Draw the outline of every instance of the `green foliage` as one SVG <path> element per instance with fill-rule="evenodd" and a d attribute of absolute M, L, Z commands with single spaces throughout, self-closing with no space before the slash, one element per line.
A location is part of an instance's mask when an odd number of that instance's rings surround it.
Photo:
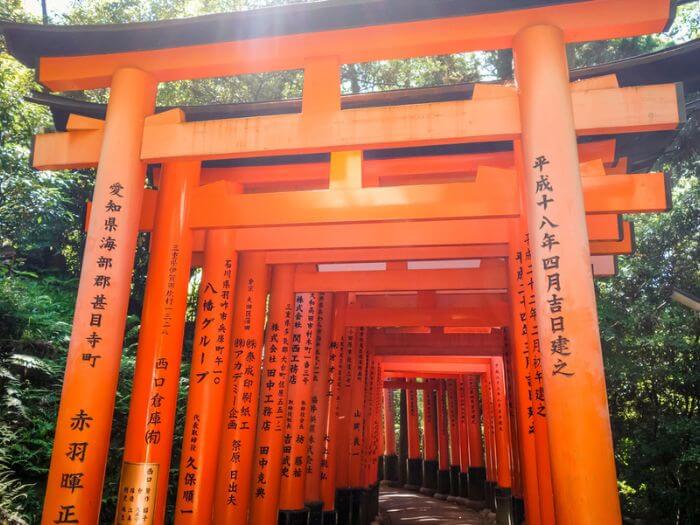
<path fill-rule="evenodd" d="M 654 523 L 692 523 L 700 514 L 700 437 L 699 414 L 700 370 L 697 359 L 700 337 L 700 318 L 691 310 L 670 300 L 673 289 L 677 288 L 696 294 L 700 289 L 698 258 L 700 251 L 700 180 L 699 132 L 696 120 L 691 120 L 678 141 L 675 149 L 661 164 L 663 169 L 673 177 L 673 207 L 670 212 L 636 217 L 637 249 L 635 255 L 621 260 L 618 277 L 599 283 L 599 312 L 613 429 L 620 479 L 624 481 L 623 501 L 627 515 L 644 517 Z"/>

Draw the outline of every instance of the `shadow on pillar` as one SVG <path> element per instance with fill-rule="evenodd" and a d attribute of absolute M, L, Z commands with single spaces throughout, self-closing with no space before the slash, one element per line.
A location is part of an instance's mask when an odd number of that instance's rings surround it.
<path fill-rule="evenodd" d="M 300 510 L 280 510 L 278 516 L 278 525 L 307 525 L 309 518 L 309 508 L 305 508 Z"/>
<path fill-rule="evenodd" d="M 421 487 L 423 482 L 423 462 L 421 458 L 407 458 L 407 482 L 405 486 L 406 489 L 418 491 Z"/>
<path fill-rule="evenodd" d="M 370 525 L 379 513 L 379 483 L 375 483 L 366 488 L 340 489 L 337 493 L 336 507 L 337 513 L 337 522 L 328 522 L 323 524 L 333 523 L 339 525 Z"/>
<path fill-rule="evenodd" d="M 314 501 L 312 502 L 306 502 L 305 505 L 309 510 L 308 515 L 308 525 L 323 525 L 323 501 Z"/>
<path fill-rule="evenodd" d="M 510 488 L 505 488 L 494 486 L 494 494 L 496 518 L 497 525 L 515 525 L 514 503 L 512 493 Z"/>
<path fill-rule="evenodd" d="M 446 500 L 450 493 L 450 470 L 444 469 L 446 470 L 438 470 L 437 490 L 433 497 L 438 498 L 436 499 Z"/>
<path fill-rule="evenodd" d="M 432 496 L 437 492 L 438 486 L 438 476 L 439 464 L 437 460 L 424 460 L 422 467 L 422 485 L 420 492 L 427 495 Z"/>
<path fill-rule="evenodd" d="M 337 525 L 337 515 L 336 510 L 332 510 L 328 511 L 323 511 L 323 525 Z"/>
<path fill-rule="evenodd" d="M 457 465 L 452 465 L 450 468 L 450 496 L 455 497 L 459 497 L 460 493 L 459 491 L 460 473 L 460 467 Z"/>
<path fill-rule="evenodd" d="M 460 472 L 459 477 L 459 497 L 466 499 L 468 498 L 468 472 Z"/>
<path fill-rule="evenodd" d="M 486 470 L 482 467 L 469 467 L 468 474 L 468 499 L 476 501 L 485 501 Z"/>
<path fill-rule="evenodd" d="M 496 508 L 496 482 L 490 481 L 486 481 L 484 486 L 486 507 L 490 509 L 495 512 Z"/>
<path fill-rule="evenodd" d="M 335 506 L 337 518 L 337 525 L 352 525 L 352 488 L 341 488 L 336 490 Z"/>
<path fill-rule="evenodd" d="M 522 524 L 525 520 L 525 501 L 521 498 L 514 497 L 513 502 L 515 521 L 516 525 Z"/>
<path fill-rule="evenodd" d="M 382 476 L 383 480 L 390 482 L 391 485 L 396 485 L 399 481 L 399 459 L 398 455 L 387 455 L 382 457 L 383 471 Z"/>

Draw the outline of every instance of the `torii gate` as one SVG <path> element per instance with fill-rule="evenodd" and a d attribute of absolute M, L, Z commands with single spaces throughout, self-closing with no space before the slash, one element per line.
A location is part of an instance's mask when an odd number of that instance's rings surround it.
<path fill-rule="evenodd" d="M 662 31 L 672 15 L 670 0 L 528 0 L 512 11 L 507 3 L 401 1 L 320 3 L 153 24 L 101 28 L 60 28 L 2 24 L 9 50 L 37 71 L 38 80 L 53 91 L 110 87 L 105 120 L 72 114 L 65 131 L 36 136 L 33 163 L 36 168 L 98 167 L 42 523 L 94 523 L 98 521 L 137 232 L 152 231 L 151 250 L 116 522 L 164 523 L 189 273 L 193 262 L 203 267 L 175 523 L 276 523 L 299 523 L 311 519 L 342 523 L 344 501 L 365 517 L 371 505 L 335 489 L 376 487 L 376 461 L 379 455 L 382 366 L 409 377 L 419 362 L 422 377 L 477 373 L 487 382 L 511 366 L 520 475 L 527 523 L 621 523 L 592 279 L 614 271 L 614 255 L 631 252 L 631 224 L 618 222 L 620 214 L 666 210 L 670 204 L 664 174 L 624 174 L 624 162 L 611 166 L 608 140 L 577 144 L 577 138 L 675 129 L 683 119 L 683 97 L 676 84 L 620 87 L 613 75 L 570 83 L 564 44 Z M 469 98 L 362 103 L 341 97 L 340 66 L 345 63 L 513 47 L 516 85 L 476 85 Z M 189 122 L 181 109 L 153 114 L 158 82 L 296 68 L 305 71 L 302 101 L 287 112 Z M 489 357 L 489 370 L 474 372 L 463 356 L 375 356 L 367 345 L 369 326 L 436 326 L 458 329 L 508 327 L 509 357 Z M 513 474 L 505 455 L 510 442 L 505 431 L 506 380 L 501 379 L 488 404 L 487 481 L 497 484 L 499 521 L 513 519 L 508 503 Z M 273 169 L 201 168 L 204 161 L 313 154 L 330 152 L 329 162 L 283 162 Z M 436 158 L 421 147 L 511 141 L 510 150 Z M 419 292 L 415 306 L 398 308 L 357 298 L 361 293 Z M 386 262 L 384 272 L 321 272 L 316 264 Z M 402 159 L 371 159 L 371 151 L 413 147 Z M 145 169 L 159 163 L 157 191 L 144 189 Z M 468 300 L 439 305 L 439 294 L 468 291 Z M 480 260 L 472 267 L 444 268 L 444 260 Z M 458 440 L 449 462 L 464 471 L 456 456 Z M 265 306 L 269 289 L 271 306 L 265 331 Z M 413 260 L 434 263 L 410 270 Z"/>

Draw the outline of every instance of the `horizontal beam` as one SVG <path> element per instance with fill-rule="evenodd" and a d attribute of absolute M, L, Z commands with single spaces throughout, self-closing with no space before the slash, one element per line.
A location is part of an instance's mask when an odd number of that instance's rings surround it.
<path fill-rule="evenodd" d="M 621 239 L 616 241 L 591 241 L 590 244 L 591 254 L 600 256 L 611 255 L 628 255 L 633 253 L 635 249 L 635 241 L 633 224 L 628 221 L 623 221 L 623 235 Z"/>
<path fill-rule="evenodd" d="M 439 381 L 429 379 L 421 382 L 412 381 L 408 382 L 397 380 L 384 380 L 382 387 L 385 389 L 394 389 L 417 390 L 433 390 L 438 389 L 440 385 Z"/>
<path fill-rule="evenodd" d="M 193 122 L 171 123 L 147 119 L 144 129 L 142 159 L 151 162 L 161 162 L 170 159 L 193 158 L 199 160 L 331 151 L 346 149 L 365 149 L 515 139 L 520 133 L 518 100 L 515 94 L 503 97 L 397 106 L 354 109 L 331 112 L 322 119 L 309 117 L 304 114 L 278 115 Z M 674 129 L 682 119 L 679 105 L 684 103 L 675 83 L 650 86 L 573 91 L 572 98 L 577 133 L 582 136 L 591 135 Z M 76 130 L 36 135 L 33 164 L 38 169 L 76 168 L 97 165 L 103 130 Z"/>
<path fill-rule="evenodd" d="M 591 265 L 592 263 L 594 277 L 611 277 L 617 275 L 618 268 L 617 265 L 617 257 L 614 255 L 592 255 L 591 260 Z"/>
<path fill-rule="evenodd" d="M 670 15 L 670 0 L 595 0 L 528 9 L 419 21 L 257 38 L 173 48 L 84 56 L 41 58 L 38 71 L 38 80 L 53 91 L 61 91 L 109 87 L 111 78 L 116 70 L 125 66 L 137 67 L 150 73 L 160 82 L 184 79 L 227 76 L 268 71 L 303 68 L 308 57 L 336 56 L 340 64 L 505 48 L 511 47 L 514 35 L 521 29 L 534 24 L 548 23 L 561 28 L 566 42 L 597 40 L 660 32 L 665 27 Z"/>
<path fill-rule="evenodd" d="M 349 308 L 346 310 L 345 325 L 350 326 L 396 327 L 425 326 L 450 326 L 491 327 L 504 326 L 509 323 L 509 309 L 506 303 L 504 307 L 488 309 L 476 307 L 466 308 Z"/>
<path fill-rule="evenodd" d="M 144 161 L 161 162 L 171 159 L 212 159 L 292 153 L 396 147 L 465 142 L 512 140 L 521 134 L 518 98 L 514 96 L 398 106 L 342 110 L 329 113 L 323 119 L 307 117 L 303 114 L 266 116 L 145 126 L 141 156 Z M 683 117 L 679 109 L 683 103 L 676 84 L 662 84 L 650 86 L 572 91 L 575 128 L 579 136 L 675 129 Z"/>
<path fill-rule="evenodd" d="M 440 260 L 486 258 L 495 258 L 504 257 L 508 254 L 506 245 L 491 245 L 445 246 L 384 248 L 309 250 L 292 250 L 268 252 L 266 258 L 267 264 L 314 263 L 384 262 L 391 261 Z"/>
<path fill-rule="evenodd" d="M 349 223 L 377 221 L 505 217 L 517 217 L 519 213 L 518 193 L 515 178 L 509 170 L 492 174 L 486 169 L 474 182 L 443 184 L 432 184 L 392 187 L 378 187 L 253 194 L 240 194 L 234 185 L 224 182 L 201 186 L 194 190 L 189 220 L 191 228 L 232 228 L 275 225 Z"/>
<path fill-rule="evenodd" d="M 497 217 L 512 218 L 520 214 L 516 177 L 514 171 L 494 168 L 481 168 L 475 182 L 373 188 L 341 189 L 255 194 L 241 194 L 235 185 L 223 182 L 198 187 L 193 193 L 189 224 L 194 229 L 221 228 L 238 228 L 266 226 L 370 222 L 379 221 L 405 221 L 447 219 L 473 219 Z M 582 178 L 584 201 L 587 213 L 598 214 L 653 212 L 669 209 L 669 180 L 661 173 L 632 174 Z"/>
<path fill-rule="evenodd" d="M 294 287 L 296 292 L 357 292 L 390 291 L 441 290 L 473 290 L 502 289 L 507 287 L 506 265 L 503 261 L 491 260 L 485 262 L 478 268 L 443 270 L 398 270 L 355 272 L 314 272 L 296 271 Z"/>
<path fill-rule="evenodd" d="M 371 330 L 370 335 L 370 344 L 374 347 L 399 347 L 406 346 L 421 347 L 426 349 L 450 347 L 463 349 L 464 352 L 468 353 L 475 349 L 486 347 L 502 347 L 504 343 L 504 337 L 503 332 L 495 330 L 487 334 L 453 334 L 437 333 L 417 334 L 389 333 L 379 330 Z M 487 302 L 497 296 L 493 294 L 478 294 L 482 302 Z"/>
<path fill-rule="evenodd" d="M 450 347 L 441 348 L 436 346 L 429 349 L 418 346 L 409 346 L 405 347 L 373 347 L 375 356 L 402 356 L 406 357 L 415 356 L 462 356 L 467 355 L 477 357 L 482 357 L 501 356 L 503 353 L 503 347 L 493 347 L 471 348 L 467 350 L 461 350 Z"/>

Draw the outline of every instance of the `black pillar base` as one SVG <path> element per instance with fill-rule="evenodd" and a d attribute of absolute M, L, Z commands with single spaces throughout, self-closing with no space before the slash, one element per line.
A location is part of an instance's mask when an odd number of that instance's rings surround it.
<path fill-rule="evenodd" d="M 407 461 L 408 478 L 405 487 L 412 490 L 418 490 L 422 484 L 422 460 L 419 458 L 408 458 Z"/>
<path fill-rule="evenodd" d="M 330 510 L 332 511 L 323 511 L 323 516 L 322 517 L 323 521 L 323 525 L 337 525 L 337 515 L 335 510 Z"/>
<path fill-rule="evenodd" d="M 450 470 L 438 470 L 438 482 L 437 493 L 445 496 L 449 495 L 450 491 Z"/>
<path fill-rule="evenodd" d="M 405 456 L 399 456 L 398 461 L 398 485 L 403 486 L 408 483 L 408 458 Z"/>
<path fill-rule="evenodd" d="M 513 499 L 511 489 L 495 486 L 494 491 L 496 511 L 496 519 L 497 525 L 515 525 L 515 521 Z"/>
<path fill-rule="evenodd" d="M 399 459 L 397 455 L 388 455 L 382 456 L 383 472 L 383 479 L 391 482 L 395 483 L 399 481 Z"/>
<path fill-rule="evenodd" d="M 485 501 L 485 492 L 486 470 L 482 467 L 469 467 L 468 472 L 468 497 L 470 500 L 481 501 Z"/>
<path fill-rule="evenodd" d="M 309 510 L 308 525 L 323 525 L 323 501 L 314 501 L 312 502 L 306 502 L 305 505 Z"/>
<path fill-rule="evenodd" d="M 496 508 L 496 501 L 495 496 L 496 482 L 490 481 L 486 481 L 485 488 L 486 506 L 495 512 Z"/>
<path fill-rule="evenodd" d="M 459 497 L 459 481 L 460 467 L 457 465 L 452 465 L 450 468 L 450 495 L 454 497 Z"/>
<path fill-rule="evenodd" d="M 335 507 L 337 518 L 337 525 L 351 525 L 352 515 L 352 489 L 348 488 L 336 489 Z"/>
<path fill-rule="evenodd" d="M 380 487 L 379 483 L 375 483 L 371 495 L 372 515 L 373 519 L 379 515 L 379 505 Z"/>
<path fill-rule="evenodd" d="M 430 495 L 436 491 L 438 487 L 438 474 L 439 464 L 437 460 L 423 460 L 423 482 L 421 491 L 430 492 Z"/>
<path fill-rule="evenodd" d="M 460 472 L 459 477 L 459 498 L 468 498 L 468 472 Z"/>
<path fill-rule="evenodd" d="M 515 521 L 516 525 L 521 525 L 525 520 L 525 504 L 524 499 L 520 498 L 514 497 L 513 502 Z"/>
<path fill-rule="evenodd" d="M 307 525 L 309 516 L 309 510 L 305 508 L 300 510 L 280 510 L 278 514 L 278 525 Z"/>
<path fill-rule="evenodd" d="M 363 488 L 352 488 L 352 514 L 351 521 L 352 525 L 364 525 L 367 523 L 368 505 L 368 497 L 367 490 Z"/>
<path fill-rule="evenodd" d="M 377 478 L 379 481 L 383 480 L 384 474 L 384 468 L 383 464 L 384 460 L 384 456 L 380 455 L 379 457 L 378 455 L 377 468 Z"/>

